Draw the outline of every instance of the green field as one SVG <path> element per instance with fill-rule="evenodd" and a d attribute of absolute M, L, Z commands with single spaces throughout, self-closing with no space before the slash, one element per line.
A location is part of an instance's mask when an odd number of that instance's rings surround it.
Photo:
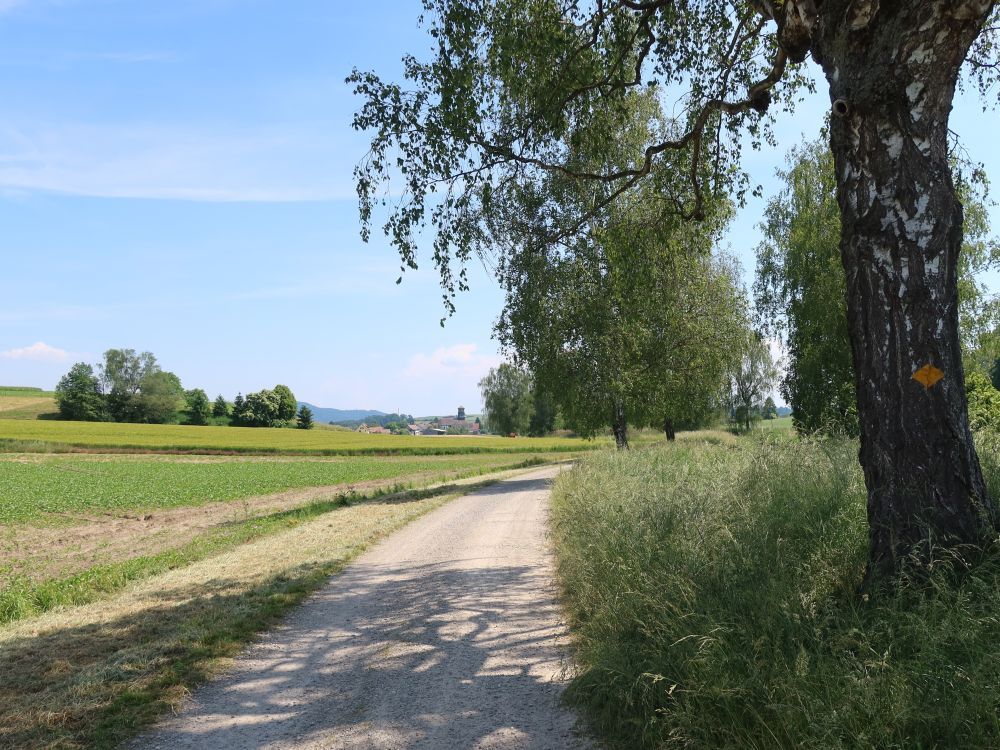
<path fill-rule="evenodd" d="M 529 457 L 522 454 L 413 457 L 367 457 L 291 460 L 248 460 L 244 459 L 182 460 L 172 457 L 129 456 L 101 457 L 14 455 L 0 460 L 0 523 L 32 521 L 53 513 L 119 512 L 200 505 L 274 493 L 291 489 L 396 479 L 405 484 L 419 475 L 425 482 L 458 474 L 467 475 L 521 464 Z"/>
<path fill-rule="evenodd" d="M 57 411 L 54 392 L 44 391 L 40 389 L 21 387 L 0 386 L 0 418 L 7 419 L 32 420 L 49 415 L 54 415 Z"/>
<path fill-rule="evenodd" d="M 55 398 L 55 391 L 46 391 L 40 388 L 19 386 L 0 386 L 0 398 L 24 396 L 39 396 Z"/>
<path fill-rule="evenodd" d="M 577 451 L 604 445 L 602 441 L 585 441 L 567 438 L 515 438 L 458 436 L 421 437 L 381 435 L 329 430 L 304 430 L 281 428 L 256 428 L 76 422 L 0 419 L 0 451 L 6 441 L 9 450 L 24 451 L 27 443 L 40 443 L 53 448 L 66 447 L 155 451 L 179 451 L 337 455 L 395 454 L 406 455 L 499 452 Z"/>
<path fill-rule="evenodd" d="M 762 419 L 755 423 L 754 429 L 769 432 L 790 432 L 794 430 L 793 418 L 790 415 L 785 417 L 779 417 L 772 419 Z"/>

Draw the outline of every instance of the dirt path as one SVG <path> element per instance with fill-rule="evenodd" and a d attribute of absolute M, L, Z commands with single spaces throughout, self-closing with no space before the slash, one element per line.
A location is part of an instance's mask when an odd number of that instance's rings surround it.
<path fill-rule="evenodd" d="M 566 664 L 565 635 L 552 578 L 552 561 L 546 535 L 548 484 L 558 469 L 550 467 L 512 478 L 454 501 L 403 529 L 358 559 L 239 660 L 229 675 L 204 687 L 180 713 L 128 746 L 134 748 L 328 748 L 536 748 L 550 750 L 590 747 L 574 730 L 575 718 L 561 703 Z"/>

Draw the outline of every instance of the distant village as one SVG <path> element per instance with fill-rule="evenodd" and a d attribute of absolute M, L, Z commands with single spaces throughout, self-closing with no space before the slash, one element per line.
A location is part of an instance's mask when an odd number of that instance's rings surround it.
<path fill-rule="evenodd" d="M 463 406 L 459 406 L 455 416 L 439 417 L 429 420 L 414 420 L 405 426 L 409 434 L 415 436 L 475 435 L 481 434 L 482 428 L 480 419 L 468 420 Z M 369 434 L 398 434 L 401 432 L 393 425 L 371 424 L 363 422 L 356 428 L 357 432 Z"/>

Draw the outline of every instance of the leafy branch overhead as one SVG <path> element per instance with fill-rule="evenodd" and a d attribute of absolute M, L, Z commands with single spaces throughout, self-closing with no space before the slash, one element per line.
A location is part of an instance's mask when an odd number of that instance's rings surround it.
<path fill-rule="evenodd" d="M 354 128 L 373 132 L 370 152 L 356 170 L 364 237 L 369 237 L 376 209 L 387 208 L 383 229 L 400 251 L 404 269 L 417 267 L 417 237 L 433 226 L 433 260 L 441 274 L 448 307 L 456 290 L 466 288 L 464 264 L 474 254 L 490 259 L 503 247 L 504 235 L 485 231 L 484 220 L 495 207 L 551 172 L 592 183 L 590 204 L 584 210 L 566 211 L 551 205 L 537 231 L 543 241 L 564 239 L 584 231 L 586 222 L 648 178 L 671 209 L 689 218 L 704 215 L 706 194 L 744 193 L 748 180 L 737 168 L 743 130 L 750 131 L 754 145 L 769 137 L 770 105 L 792 107 L 795 91 L 806 82 L 794 61 L 802 55 L 789 53 L 791 21 L 775 22 L 769 5 L 726 2 L 599 2 L 586 9 L 579 3 L 457 0 L 427 0 L 423 19 L 437 48 L 430 62 L 405 57 L 405 85 L 385 82 L 374 73 L 355 70 L 348 80 L 365 102 L 354 119 Z M 616 163 L 596 158 L 599 169 L 574 162 L 580 149 L 593 152 L 630 125 L 630 99 L 649 88 L 676 102 L 630 160 Z"/>

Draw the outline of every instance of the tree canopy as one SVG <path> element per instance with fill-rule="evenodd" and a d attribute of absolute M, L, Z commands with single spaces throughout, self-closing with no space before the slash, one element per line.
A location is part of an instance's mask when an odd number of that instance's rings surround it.
<path fill-rule="evenodd" d="M 777 374 L 767 343 L 760 334 L 754 331 L 749 331 L 745 335 L 737 351 L 737 358 L 730 373 L 729 386 L 730 418 L 738 430 L 748 431 L 754 422 L 762 415 L 764 407 L 764 399 L 776 382 Z"/>
<path fill-rule="evenodd" d="M 186 406 L 188 414 L 188 423 L 196 425 L 207 425 L 209 420 L 213 414 L 213 405 L 209 400 L 207 395 L 203 389 L 193 389 L 185 392 Z"/>
<path fill-rule="evenodd" d="M 533 410 L 533 385 L 530 373 L 510 363 L 501 363 L 497 368 L 492 368 L 479 384 L 484 406 L 486 428 L 493 433 L 505 435 L 526 433 L 529 429 Z"/>
<path fill-rule="evenodd" d="M 100 382 L 91 365 L 81 362 L 73 365 L 69 371 L 61 378 L 56 387 L 56 396 L 60 417 L 67 420 L 86 421 L 100 421 L 107 418 L 106 404 L 100 386 Z"/>

